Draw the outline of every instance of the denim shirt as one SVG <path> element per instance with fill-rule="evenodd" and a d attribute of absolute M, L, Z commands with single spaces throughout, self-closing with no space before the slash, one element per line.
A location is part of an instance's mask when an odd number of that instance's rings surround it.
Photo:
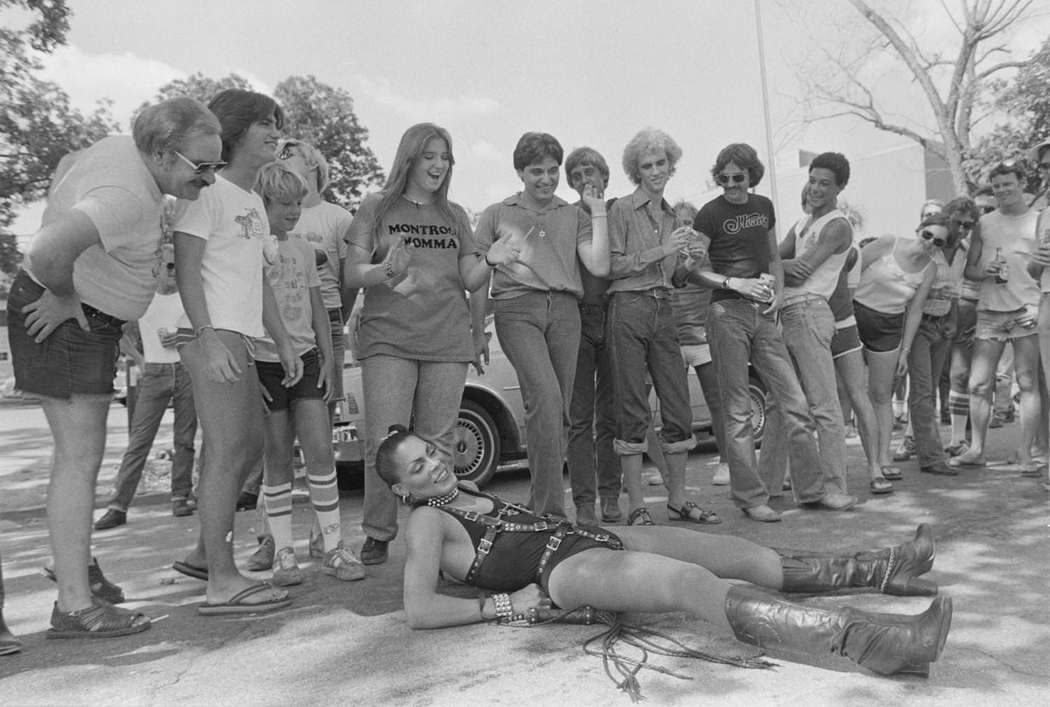
<path fill-rule="evenodd" d="M 673 276 L 678 257 L 677 252 L 665 256 L 661 246 L 675 229 L 675 213 L 666 200 L 661 199 L 658 216 L 652 214 L 649 208 L 651 201 L 650 196 L 639 187 L 635 192 L 616 201 L 609 212 L 610 280 L 609 293 L 649 290 L 655 288 L 671 289 Z"/>

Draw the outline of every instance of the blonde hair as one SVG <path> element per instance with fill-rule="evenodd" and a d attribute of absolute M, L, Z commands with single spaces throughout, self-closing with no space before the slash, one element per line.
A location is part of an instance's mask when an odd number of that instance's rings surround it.
<path fill-rule="evenodd" d="M 276 162 L 271 162 L 263 167 L 260 171 L 256 182 L 255 189 L 262 197 L 265 205 L 269 205 L 271 201 L 280 201 L 301 200 L 308 194 L 309 190 L 304 178 L 296 172 Z"/>

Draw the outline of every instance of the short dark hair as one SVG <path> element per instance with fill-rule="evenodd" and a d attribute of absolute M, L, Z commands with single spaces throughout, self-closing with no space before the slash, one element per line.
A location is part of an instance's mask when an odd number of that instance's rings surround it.
<path fill-rule="evenodd" d="M 530 165 L 541 161 L 548 157 L 553 158 L 558 165 L 562 165 L 563 155 L 563 149 L 558 140 L 549 134 L 540 132 L 526 132 L 519 140 L 513 152 L 513 165 L 515 170 L 522 170 Z"/>
<path fill-rule="evenodd" d="M 733 163 L 742 169 L 747 171 L 749 176 L 749 186 L 754 187 L 758 185 L 764 175 L 764 166 L 758 157 L 756 150 L 747 143 L 734 143 L 727 146 L 720 151 L 711 170 L 712 177 L 717 181 L 720 173 L 729 163 Z"/>
<path fill-rule="evenodd" d="M 997 176 L 1013 174 L 1017 177 L 1018 181 L 1024 183 L 1027 178 L 1027 171 L 1022 161 L 1014 159 L 1005 160 L 993 166 L 988 175 L 988 181 Z"/>
<path fill-rule="evenodd" d="M 942 213 L 950 217 L 956 213 L 962 212 L 976 219 L 980 216 L 980 212 L 973 199 L 967 196 L 958 196 L 949 201 L 944 207 Z"/>
<path fill-rule="evenodd" d="M 848 183 L 850 176 L 850 164 L 847 158 L 843 154 L 835 152 L 826 152 L 819 155 L 809 164 L 809 172 L 816 168 L 826 169 L 830 171 L 835 175 L 837 186 L 841 187 L 845 187 Z"/>
<path fill-rule="evenodd" d="M 278 130 L 284 127 L 284 115 L 279 105 L 270 97 L 260 93 L 239 89 L 226 89 L 215 95 L 207 106 L 219 120 L 222 127 L 222 160 L 229 162 L 233 147 L 249 129 L 253 123 L 271 116 L 275 117 Z"/>
<path fill-rule="evenodd" d="M 593 167 L 599 171 L 603 178 L 604 186 L 608 185 L 610 174 L 610 170 L 606 161 L 602 155 L 594 149 L 589 147 L 580 147 L 573 150 L 568 156 L 565 161 L 564 168 L 567 182 L 571 182 L 571 172 L 579 166 L 589 166 Z"/>
<path fill-rule="evenodd" d="M 400 481 L 400 473 L 394 456 L 402 441 L 413 435 L 405 426 L 398 424 L 389 426 L 387 437 L 382 441 L 377 450 L 375 463 L 377 474 L 388 486 L 392 486 Z"/>

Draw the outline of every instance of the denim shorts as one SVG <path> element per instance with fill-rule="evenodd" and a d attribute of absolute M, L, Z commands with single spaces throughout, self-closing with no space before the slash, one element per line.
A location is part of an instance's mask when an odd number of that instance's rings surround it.
<path fill-rule="evenodd" d="M 124 321 L 106 314 L 87 305 L 82 305 L 90 330 L 85 332 L 74 318 L 63 322 L 40 344 L 27 333 L 23 308 L 41 297 L 46 289 L 33 280 L 24 270 L 20 270 L 13 283 L 8 298 L 8 328 L 16 388 L 24 392 L 53 398 L 68 399 L 73 395 L 107 395 L 112 393 Z"/>
<path fill-rule="evenodd" d="M 301 356 L 303 363 L 303 375 L 295 385 L 289 388 L 281 385 L 286 373 L 280 362 L 255 361 L 255 366 L 261 383 L 271 398 L 267 403 L 268 409 L 272 411 L 289 409 L 294 401 L 306 399 L 323 399 L 325 388 L 317 386 L 320 374 L 320 361 L 317 349 L 312 349 Z"/>
<path fill-rule="evenodd" d="M 873 352 L 888 352 L 897 349 L 902 341 L 905 316 L 904 312 L 897 314 L 886 314 L 867 307 L 860 303 L 854 301 L 854 308 L 859 336 L 865 348 Z"/>
<path fill-rule="evenodd" d="M 1024 307 L 1015 311 L 1005 312 L 982 310 L 978 310 L 975 328 L 975 339 L 1005 342 L 1034 335 L 1038 333 L 1035 327 L 1024 327 L 1018 322 L 1026 313 Z"/>

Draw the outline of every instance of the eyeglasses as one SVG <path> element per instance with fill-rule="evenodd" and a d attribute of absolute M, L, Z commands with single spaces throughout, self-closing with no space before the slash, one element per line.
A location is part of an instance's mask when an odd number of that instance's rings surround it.
<path fill-rule="evenodd" d="M 928 230 L 923 230 L 920 234 L 924 240 L 932 240 L 933 244 L 937 247 L 943 247 L 946 242 L 945 238 L 938 237 L 932 232 Z"/>
<path fill-rule="evenodd" d="M 965 230 L 971 230 L 974 226 L 976 222 L 967 220 L 965 221 L 960 220 L 955 222 L 958 223 L 959 227 Z"/>
<path fill-rule="evenodd" d="M 716 181 L 720 184 L 727 185 L 732 182 L 732 183 L 741 184 L 745 182 L 748 177 L 748 174 L 734 174 L 730 175 L 726 174 L 720 174 L 716 177 Z"/>
<path fill-rule="evenodd" d="M 207 172 L 212 171 L 217 171 L 225 167 L 228 163 L 224 161 L 208 161 L 195 163 L 180 152 L 175 149 L 174 154 L 191 167 L 195 175 L 202 175 Z"/>

